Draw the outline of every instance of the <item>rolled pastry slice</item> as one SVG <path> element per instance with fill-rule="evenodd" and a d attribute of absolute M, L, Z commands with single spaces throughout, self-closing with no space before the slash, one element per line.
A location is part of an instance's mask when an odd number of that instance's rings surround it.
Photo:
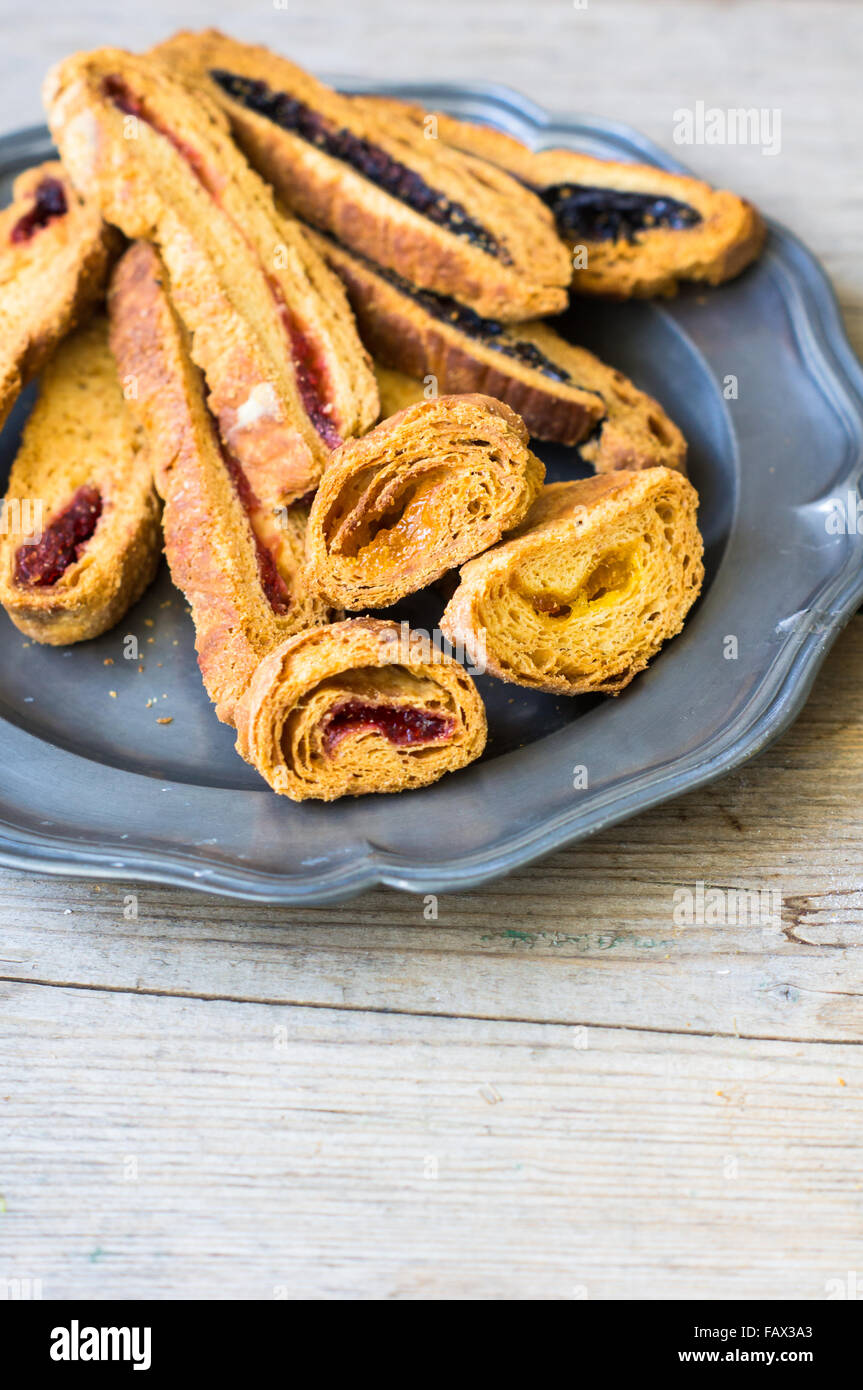
<path fill-rule="evenodd" d="M 571 265 L 547 208 L 503 171 L 483 164 L 440 141 L 426 138 L 422 128 L 399 113 L 368 111 L 319 82 L 295 64 L 260 47 L 238 43 L 213 30 L 200 33 L 181 32 L 153 51 L 160 59 L 201 82 L 203 88 L 225 106 L 236 137 L 249 158 L 293 211 L 422 287 L 457 296 L 480 312 L 511 320 L 563 310 Z"/>
<path fill-rule="evenodd" d="M 119 237 L 104 224 L 97 205 L 76 194 L 59 162 L 47 162 L 24 172 L 13 183 L 13 202 L 0 212 L 0 429 L 23 386 L 40 370 L 60 340 L 88 315 L 102 294 L 110 262 L 119 247 Z"/>
<path fill-rule="evenodd" d="M 276 209 L 270 188 L 250 169 L 231 139 L 226 118 L 199 90 L 192 90 L 156 62 L 109 48 L 65 59 L 46 79 L 46 98 L 52 130 L 75 184 L 97 198 L 105 217 L 131 237 L 155 242 L 164 260 L 172 300 L 190 336 L 192 355 L 206 376 L 210 405 L 225 444 L 240 460 L 259 494 L 286 504 L 306 494 L 315 485 L 331 450 L 342 440 L 364 430 L 376 419 L 378 402 L 373 374 L 341 285 L 294 220 Z"/>
<path fill-rule="evenodd" d="M 400 791 L 425 786 L 477 759 L 484 749 L 487 731 L 484 707 L 474 683 L 462 666 L 441 652 L 424 651 L 422 642 L 402 626 L 363 616 L 297 635 L 273 650 L 259 665 L 237 712 L 237 749 L 278 793 L 297 801 Z"/>
<path fill-rule="evenodd" d="M 108 343 L 108 323 L 102 314 L 64 341 L 42 374 L 38 400 L 28 420 L 9 480 L 0 545 L 0 600 L 16 627 L 40 643 L 59 645 L 96 637 L 114 625 L 140 596 L 155 575 L 161 552 L 160 508 L 143 433 L 127 408 Z"/>
<path fill-rule="evenodd" d="M 164 290 L 157 252 L 141 241 L 128 249 L 115 270 L 110 289 L 111 344 L 124 380 L 131 385 L 131 405 L 146 431 L 158 490 L 163 497 L 165 550 L 173 578 L 188 600 L 196 630 L 196 645 L 204 684 L 220 719 L 232 724 L 234 709 L 262 656 L 295 632 L 328 621 L 328 606 L 309 595 L 302 581 L 307 507 L 299 503 L 280 508 L 265 505 L 255 493 L 239 461 L 221 442 L 206 403 L 202 378 L 189 355 L 184 332 Z"/>
<path fill-rule="evenodd" d="M 439 139 L 508 172 L 541 197 L 553 213 L 560 237 L 581 255 L 573 255 L 573 288 L 578 292 L 621 298 L 674 294 L 679 281 L 702 281 L 714 286 L 735 277 L 761 253 L 766 236 L 766 225 L 754 205 L 728 190 L 716 190 L 705 182 L 645 165 L 604 160 L 560 148 L 534 152 L 507 134 L 439 113 L 436 117 Z M 423 111 L 408 107 L 400 110 L 417 125 L 428 119 Z M 387 99 L 378 116 L 384 120 L 388 111 L 395 117 L 394 104 Z M 362 98 L 364 108 L 375 104 L 375 99 Z"/>
<path fill-rule="evenodd" d="M 522 416 L 533 438 L 580 447 L 581 457 L 598 471 L 665 465 L 685 471 L 687 446 L 682 433 L 654 399 L 637 388 L 629 379 L 585 349 L 571 344 L 540 320 L 512 325 L 481 318 L 457 302 L 418 290 L 325 237 L 317 236 L 316 242 L 345 282 L 365 342 L 379 363 L 448 392 L 480 392 L 503 400 Z"/>
<path fill-rule="evenodd" d="M 676 471 L 660 468 L 636 472 L 625 472 L 547 486 L 516 535 L 461 568 L 460 584 L 441 618 L 440 629 L 452 644 L 460 642 L 474 662 L 484 658 L 487 671 L 507 681 L 560 694 L 619 693 L 680 628 L 703 582 L 702 543 L 696 521 L 698 498 L 691 484 Z"/>
<path fill-rule="evenodd" d="M 488 548 L 522 520 L 544 481 L 544 466 L 529 450 L 523 422 L 504 403 L 476 394 L 424 400 L 380 424 L 371 433 L 336 450 L 312 504 L 306 540 L 309 585 L 318 593 L 349 610 L 385 607 L 437 580 L 450 569 Z"/>

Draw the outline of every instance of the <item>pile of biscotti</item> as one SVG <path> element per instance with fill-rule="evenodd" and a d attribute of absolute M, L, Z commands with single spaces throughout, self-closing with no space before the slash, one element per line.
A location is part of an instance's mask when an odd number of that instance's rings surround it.
<path fill-rule="evenodd" d="M 672 293 L 681 279 L 717 284 L 743 270 L 764 244 L 764 223 L 746 201 L 689 178 L 558 149 L 535 153 L 499 132 L 383 98 L 341 96 L 283 57 L 212 32 L 180 33 L 143 56 L 107 48 L 66 58 L 45 79 L 45 106 L 61 159 L 21 174 L 0 220 L 0 427 L 25 384 L 38 374 L 40 389 L 9 478 L 0 551 L 0 600 L 14 624 L 35 641 L 58 645 L 92 638 L 117 623 L 153 579 L 162 550 L 194 619 L 199 667 L 219 718 L 236 728 L 238 750 L 277 792 L 298 800 L 419 788 L 479 757 L 486 743 L 485 708 L 467 666 L 533 690 L 618 693 L 680 628 L 704 580 L 696 494 L 686 477 L 686 440 L 662 407 L 616 369 L 562 338 L 547 320 L 567 308 L 569 293 L 620 298 Z M 450 648 L 385 617 L 389 605 L 432 585 L 450 595 L 439 624 Z M 548 485 L 532 439 L 569 446 L 574 474 L 590 464 L 596 476 Z"/>

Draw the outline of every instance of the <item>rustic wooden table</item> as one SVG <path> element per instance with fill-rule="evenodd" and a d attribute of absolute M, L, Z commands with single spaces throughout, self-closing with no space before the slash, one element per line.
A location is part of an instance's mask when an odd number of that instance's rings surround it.
<path fill-rule="evenodd" d="M 862 1260 L 863 904 L 860 799 L 863 752 L 863 620 L 856 618 L 837 641 L 797 726 L 757 761 L 706 790 L 644 815 L 486 890 L 440 899 L 438 921 L 424 922 L 422 901 L 381 891 L 339 908 L 293 913 L 145 887 L 0 874 L 1 1177 L 0 1278 L 40 1281 L 43 1296 L 437 1298 L 826 1297 L 848 1290 Z M 71 49 L 115 41 L 139 47 L 177 25 L 211 22 L 273 43 L 319 71 L 504 81 L 553 108 L 590 110 L 631 122 L 670 147 L 674 109 L 695 104 L 781 109 L 782 152 L 708 145 L 685 153 L 708 178 L 735 186 L 794 228 L 821 256 L 835 282 L 857 350 L 863 348 L 859 175 L 863 18 L 859 4 L 467 0 L 288 1 L 284 8 L 152 0 L 144 9 L 46 0 L 28 14 L 2 0 L 0 130 L 39 120 L 38 81 L 47 64 Z M 674 892 L 697 883 L 782 892 L 782 922 L 766 926 L 675 927 Z"/>

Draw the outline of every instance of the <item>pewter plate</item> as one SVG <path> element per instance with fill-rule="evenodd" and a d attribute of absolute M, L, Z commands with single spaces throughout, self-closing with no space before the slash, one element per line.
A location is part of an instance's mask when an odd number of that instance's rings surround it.
<path fill-rule="evenodd" d="M 830 286 L 810 253 L 788 232 L 773 225 L 765 257 L 738 280 L 718 290 L 685 289 L 672 303 L 603 304 L 579 300 L 561 321 L 561 330 L 614 364 L 660 400 L 690 440 L 691 477 L 701 494 L 708 582 L 682 633 L 618 699 L 559 699 L 481 678 L 492 734 L 482 761 L 418 793 L 298 806 L 275 796 L 235 753 L 231 731 L 217 722 L 200 683 L 189 617 L 166 572 L 120 626 L 101 639 L 63 650 L 30 645 L 0 614 L 0 863 L 47 872 L 177 884 L 254 900 L 293 904 L 335 902 L 381 882 L 420 893 L 471 887 L 720 775 L 758 753 L 799 714 L 825 652 L 863 597 L 863 538 L 853 525 L 840 532 L 827 519 L 857 495 L 863 461 L 863 374 L 847 343 Z M 537 147 L 555 145 L 680 168 L 656 147 L 627 128 L 588 117 L 557 118 L 499 87 L 390 86 L 386 92 L 493 124 Z M 39 127 L 0 138 L 0 192 L 5 202 L 13 174 L 50 154 L 48 132 Z M 33 393 L 19 402 L 0 440 L 0 465 L 5 479 Z M 398 614 L 432 630 L 443 601 L 428 593 L 399 607 Z M 552 480 L 585 473 L 570 449 L 540 448 Z M 137 638 L 142 662 L 123 658 L 128 635 Z M 724 399 L 723 381 L 737 377 L 738 399 Z"/>

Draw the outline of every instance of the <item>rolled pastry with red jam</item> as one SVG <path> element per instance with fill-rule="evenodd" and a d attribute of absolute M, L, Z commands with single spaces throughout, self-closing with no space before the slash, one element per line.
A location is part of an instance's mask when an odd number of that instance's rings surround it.
<path fill-rule="evenodd" d="M 524 518 L 544 479 L 544 466 L 529 450 L 527 428 L 506 404 L 481 395 L 460 395 L 421 401 L 382 423 L 361 439 L 350 442 L 334 453 L 313 501 L 306 540 L 309 586 L 345 609 L 383 608 L 441 578 L 444 573 L 491 546 Z"/>
<path fill-rule="evenodd" d="M 135 385 L 131 404 L 147 436 L 157 488 L 163 498 L 165 550 L 173 579 L 189 601 L 196 632 L 196 646 L 204 684 L 220 719 L 232 724 L 235 707 L 262 657 L 291 634 L 329 619 L 329 606 L 309 594 L 302 578 L 307 507 L 298 503 L 282 508 L 258 496 L 238 459 L 223 444 L 207 405 L 203 381 L 190 357 L 185 333 L 164 289 L 162 268 L 154 248 L 143 241 L 130 246 L 115 270 L 110 289 L 111 344 L 123 379 Z"/>
<path fill-rule="evenodd" d="M 439 113 L 434 116 L 440 141 L 509 173 L 546 204 L 554 216 L 559 236 L 571 247 L 574 291 L 620 299 L 674 294 L 680 281 L 694 281 L 717 285 L 737 276 L 762 252 L 767 226 L 755 206 L 729 190 L 718 190 L 700 180 L 647 165 L 606 160 L 564 149 L 549 149 L 536 152 L 500 131 Z M 386 99 L 355 98 L 366 112 L 377 110 L 380 119 L 402 115 L 420 126 L 428 117 L 422 110 Z"/>
<path fill-rule="evenodd" d="M 256 492 L 288 505 L 314 488 L 333 447 L 372 424 L 379 408 L 373 374 L 341 285 L 292 218 L 276 209 L 271 191 L 249 167 L 231 139 L 225 115 L 200 91 L 191 89 L 156 62 L 111 48 L 68 58 L 50 73 L 44 90 L 52 130 L 74 183 L 99 203 L 105 218 L 129 236 L 154 242 L 164 262 L 167 288 L 187 331 L 193 358 L 206 376 L 210 407 L 225 445 L 240 462 Z"/>
<path fill-rule="evenodd" d="M 153 579 L 161 555 L 160 509 L 144 434 L 127 408 L 108 342 L 108 322 L 100 314 L 62 344 L 41 376 L 39 397 L 26 425 L 5 496 L 0 555 L 0 601 L 14 624 L 30 638 L 53 646 L 97 637 L 117 623 Z"/>
<path fill-rule="evenodd" d="M 120 244 L 115 232 L 106 227 L 96 204 L 76 193 L 60 163 L 52 161 L 29 169 L 14 181 L 12 203 L 0 212 L 0 429 L 22 388 L 42 367 L 58 343 L 89 315 L 102 294 L 110 263 Z"/>
<path fill-rule="evenodd" d="M 452 644 L 461 643 L 471 660 L 483 653 L 488 671 L 501 679 L 540 690 L 569 695 L 592 693 L 618 694 L 679 630 L 703 583 L 702 542 L 697 525 L 698 496 L 691 485 L 679 472 L 658 467 L 640 472 L 622 472 L 546 486 L 520 529 L 508 540 L 462 567 L 459 585 L 441 618 L 440 629 Z"/>
<path fill-rule="evenodd" d="M 201 33 L 181 32 L 153 51 L 158 58 L 195 80 L 228 113 L 236 137 L 252 164 L 275 188 L 280 198 L 298 215 L 423 288 L 455 296 L 481 313 L 513 321 L 562 311 L 571 269 L 566 249 L 556 235 L 553 218 L 541 200 L 500 169 L 485 165 L 426 133 L 397 109 L 369 110 L 323 84 L 295 64 L 261 47 L 239 43 L 213 29 Z"/>
<path fill-rule="evenodd" d="M 238 752 L 259 771 L 275 792 L 297 801 L 397 792 L 429 785 L 481 756 L 487 731 L 484 707 L 471 677 L 455 660 L 439 652 L 429 661 L 399 625 L 363 616 L 299 634 L 272 651 L 259 665 L 237 712 Z"/>

